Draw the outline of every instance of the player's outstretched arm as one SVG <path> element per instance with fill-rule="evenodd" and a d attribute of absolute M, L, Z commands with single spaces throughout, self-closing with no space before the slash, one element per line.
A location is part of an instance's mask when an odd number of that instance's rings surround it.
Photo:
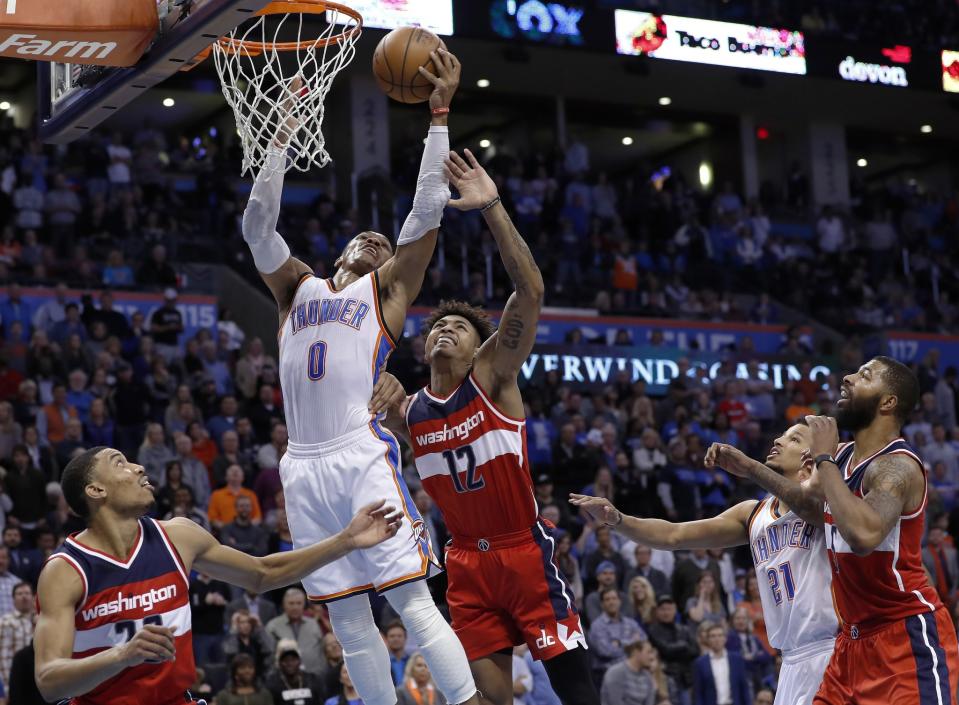
<path fill-rule="evenodd" d="M 147 625 L 127 642 L 84 658 L 72 659 L 75 630 L 74 624 L 76 605 L 83 599 L 84 589 L 79 574 L 64 560 L 55 558 L 43 568 L 39 580 L 37 596 L 40 608 L 34 636 L 34 646 L 36 654 L 35 679 L 41 694 L 47 702 L 80 696 L 90 691 L 127 668 L 148 660 L 159 661 L 172 660 L 175 656 L 172 631 L 166 627 Z"/>
<path fill-rule="evenodd" d="M 373 393 L 369 407 L 370 412 L 377 415 L 385 411 L 385 415 L 380 421 L 383 426 L 409 443 L 409 434 L 406 422 L 406 408 L 411 397 L 407 396 L 404 388 L 396 377 L 383 371 L 374 386 Z"/>
<path fill-rule="evenodd" d="M 496 334 L 484 344 L 475 367 L 478 373 L 492 376 L 493 386 L 499 381 L 515 384 L 520 368 L 529 355 L 535 342 L 537 323 L 544 298 L 544 282 L 540 271 L 528 246 L 513 224 L 499 197 L 496 185 L 469 150 L 465 150 L 466 160 L 453 151 L 446 163 L 447 174 L 461 197 L 450 201 L 450 205 L 464 211 L 480 208 L 497 246 L 504 265 L 514 286 L 514 291 L 508 299 Z"/>
<path fill-rule="evenodd" d="M 622 514 L 608 499 L 572 493 L 570 497 L 571 504 L 584 509 L 592 518 L 609 526 L 622 535 L 637 542 L 662 550 L 678 550 L 700 548 L 724 548 L 748 544 L 748 519 L 757 502 L 749 500 L 737 504 L 714 518 L 688 522 L 676 523 L 658 519 L 644 519 Z"/>
<path fill-rule="evenodd" d="M 903 454 L 890 454 L 878 458 L 871 463 L 863 479 L 864 496 L 860 498 L 851 492 L 837 465 L 827 461 L 820 462 L 819 477 L 836 529 L 856 555 L 863 556 L 870 554 L 883 542 L 905 510 L 921 504 L 924 487 L 921 475 L 917 470 L 915 460 Z M 814 458 L 821 455 L 835 456 L 838 445 L 838 431 L 835 418 L 819 416 L 806 416 L 812 435 L 810 453 Z"/>
<path fill-rule="evenodd" d="M 704 461 L 705 467 L 718 467 L 735 476 L 751 480 L 784 502 L 790 509 L 807 523 L 820 527 L 824 524 L 823 513 L 824 497 L 818 483 L 818 475 L 814 470 L 812 478 L 802 483 L 789 480 L 765 465 L 750 458 L 738 449 L 727 444 L 713 443 L 707 451 Z"/>
<path fill-rule="evenodd" d="M 418 71 L 435 86 L 429 98 L 432 119 L 423 154 L 411 211 L 398 236 L 396 254 L 378 270 L 387 328 L 391 331 L 400 331 L 405 321 L 408 308 L 419 294 L 427 268 L 433 256 L 440 222 L 449 198 L 448 180 L 444 172 L 444 162 L 449 152 L 449 142 L 447 112 L 459 84 L 461 65 L 453 54 L 443 49 L 438 49 L 430 53 L 438 75 L 434 75 L 422 67 Z"/>
<path fill-rule="evenodd" d="M 276 230 L 279 214 L 284 178 L 284 163 L 287 158 L 286 151 L 293 135 L 299 126 L 299 121 L 291 112 L 292 98 L 288 98 L 281 111 L 287 118 L 279 127 L 264 165 L 256 177 L 242 220 L 242 231 L 244 239 L 250 247 L 255 266 L 277 302 L 280 321 L 284 320 L 290 309 L 298 283 L 304 275 L 313 273 L 309 266 L 291 256 L 289 247 Z M 297 75 L 287 89 L 291 97 L 303 89 L 302 80 Z"/>
<path fill-rule="evenodd" d="M 403 515 L 382 500 L 367 505 L 358 511 L 347 528 L 336 535 L 311 546 L 261 557 L 254 557 L 219 543 L 213 536 L 190 520 L 183 518 L 172 519 L 164 524 L 174 543 L 187 565 L 214 578 L 239 586 L 252 592 L 261 593 L 294 583 L 318 569 L 344 556 L 353 550 L 367 548 L 382 542 L 395 535 Z"/>

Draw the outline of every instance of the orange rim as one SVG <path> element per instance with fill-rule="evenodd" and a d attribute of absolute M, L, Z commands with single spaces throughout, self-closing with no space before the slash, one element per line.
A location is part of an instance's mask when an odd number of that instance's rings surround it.
<path fill-rule="evenodd" d="M 362 29 L 362 16 L 358 11 L 340 3 L 326 0 L 275 0 L 253 15 L 262 16 L 278 14 L 321 14 L 328 10 L 333 10 L 351 17 L 356 21 L 356 25 L 328 38 L 319 37 L 314 40 L 304 40 L 292 42 L 265 42 L 220 38 L 217 43 L 227 52 L 257 54 L 270 49 L 277 51 L 296 51 L 333 44 L 338 44 L 360 33 Z"/>

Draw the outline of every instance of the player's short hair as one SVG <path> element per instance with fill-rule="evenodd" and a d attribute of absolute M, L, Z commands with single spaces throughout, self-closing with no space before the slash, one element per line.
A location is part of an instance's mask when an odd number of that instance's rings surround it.
<path fill-rule="evenodd" d="M 488 315 L 481 309 L 459 300 L 443 300 L 431 313 L 429 317 L 424 321 L 423 329 L 427 334 L 437 322 L 446 316 L 453 315 L 459 316 L 467 320 L 476 331 L 481 341 L 484 342 L 494 334 L 495 328 Z"/>
<path fill-rule="evenodd" d="M 61 477 L 61 487 L 65 499 L 70 509 L 78 516 L 85 519 L 89 518 L 89 507 L 86 500 L 85 489 L 91 482 L 96 460 L 96 455 L 107 448 L 106 446 L 97 446 L 84 451 L 69 461 L 65 468 Z"/>
<path fill-rule="evenodd" d="M 615 587 L 606 587 L 598 590 L 600 601 L 602 601 L 608 593 L 614 593 L 619 597 L 619 590 Z"/>
<path fill-rule="evenodd" d="M 401 621 L 397 619 L 392 621 L 385 625 L 383 632 L 384 636 L 392 630 L 396 628 L 401 629 L 406 635 L 407 631 L 405 626 Z"/>
<path fill-rule="evenodd" d="M 649 642 L 644 639 L 638 639 L 627 644 L 623 647 L 624 651 L 624 654 L 628 657 L 633 653 L 642 649 Z"/>
<path fill-rule="evenodd" d="M 246 666 L 255 667 L 254 659 L 248 653 L 238 653 L 232 660 L 230 664 L 230 672 L 231 680 L 235 680 L 237 672 L 241 667 Z"/>
<path fill-rule="evenodd" d="M 32 594 L 33 589 L 31 583 L 22 581 L 16 583 L 13 587 L 11 591 L 11 597 L 15 597 L 17 590 L 22 587 L 26 587 L 30 589 Z"/>
<path fill-rule="evenodd" d="M 920 393 L 918 378 L 910 368 L 902 363 L 888 356 L 877 356 L 872 359 L 879 362 L 883 365 L 882 378 L 887 388 L 889 393 L 897 397 L 897 404 L 895 412 L 895 416 L 901 426 L 906 424 L 913 410 L 918 404 Z"/>

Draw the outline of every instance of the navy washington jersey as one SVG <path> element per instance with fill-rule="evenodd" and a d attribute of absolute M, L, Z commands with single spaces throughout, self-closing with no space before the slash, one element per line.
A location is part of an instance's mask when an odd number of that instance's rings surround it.
<path fill-rule="evenodd" d="M 64 560 L 78 572 L 84 587 L 84 594 L 76 609 L 73 658 L 83 658 L 128 641 L 147 623 L 170 627 L 175 637 L 176 656 L 174 662 L 146 663 L 126 669 L 89 692 L 70 701 L 74 705 L 164 705 L 184 702 L 184 694 L 196 677 L 192 645 L 188 577 L 179 556 L 162 527 L 153 519 L 143 518 L 139 520 L 139 537 L 130 555 L 124 561 L 84 545 L 72 534 L 47 561 Z"/>

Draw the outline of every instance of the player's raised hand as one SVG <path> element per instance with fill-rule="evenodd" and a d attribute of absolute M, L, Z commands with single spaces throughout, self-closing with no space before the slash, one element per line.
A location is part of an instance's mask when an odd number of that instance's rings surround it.
<path fill-rule="evenodd" d="M 469 149 L 464 149 L 467 161 L 451 149 L 444 168 L 447 177 L 452 185 L 456 188 L 460 195 L 459 199 L 451 199 L 448 205 L 463 211 L 473 210 L 487 205 L 497 198 L 498 191 L 495 183 Z"/>
<path fill-rule="evenodd" d="M 172 628 L 151 624 L 147 624 L 126 643 L 119 647 L 122 661 L 127 667 L 139 665 L 146 662 L 157 663 L 174 660 L 176 655 Z"/>
<path fill-rule="evenodd" d="M 371 413 L 376 415 L 394 408 L 405 408 L 404 404 L 407 398 L 405 390 L 397 378 L 391 374 L 382 371 L 373 389 L 373 393 L 368 408 Z"/>
<path fill-rule="evenodd" d="M 832 417 L 810 415 L 805 417 L 811 433 L 810 454 L 814 458 L 820 455 L 829 455 L 834 457 L 838 447 L 839 435 L 836 419 Z"/>
<path fill-rule="evenodd" d="M 429 54 L 438 75 L 433 74 L 422 66 L 418 68 L 419 73 L 432 83 L 434 88 L 429 98 L 429 105 L 432 111 L 439 108 L 448 108 L 455 93 L 458 88 L 461 74 L 461 65 L 458 59 L 450 52 L 442 48 L 438 48 Z"/>
<path fill-rule="evenodd" d="M 704 458 L 704 466 L 708 468 L 718 467 L 737 477 L 749 478 L 749 466 L 752 461 L 740 450 L 730 445 L 721 443 L 712 443 Z"/>
<path fill-rule="evenodd" d="M 276 137 L 274 139 L 274 145 L 279 148 L 284 149 L 289 145 L 292 137 L 300 127 L 300 119 L 296 116 L 294 107 L 304 88 L 302 79 L 298 74 L 290 82 L 286 90 L 286 96 L 281 104 L 278 114 L 281 119 Z"/>
<path fill-rule="evenodd" d="M 621 523 L 623 519 L 622 513 L 606 498 L 570 493 L 570 503 L 584 510 L 589 516 L 598 521 L 610 526 L 615 526 Z"/>
<path fill-rule="evenodd" d="M 384 499 L 364 506 L 356 514 L 343 533 L 351 549 L 363 549 L 376 545 L 390 538 L 396 534 L 400 526 L 404 514 L 390 505 L 386 505 Z"/>

